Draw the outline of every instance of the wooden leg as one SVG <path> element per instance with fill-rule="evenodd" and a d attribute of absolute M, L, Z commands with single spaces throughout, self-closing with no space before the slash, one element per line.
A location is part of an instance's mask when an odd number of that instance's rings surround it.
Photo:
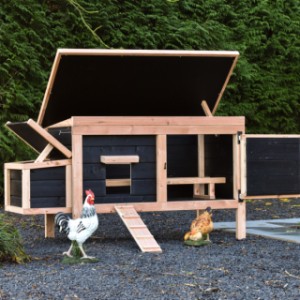
<path fill-rule="evenodd" d="M 54 238 L 55 236 L 55 228 L 54 221 L 55 215 L 51 214 L 45 214 L 45 238 Z"/>
<path fill-rule="evenodd" d="M 246 203 L 245 201 L 243 202 L 238 203 L 238 207 L 236 211 L 236 239 L 240 240 L 246 238 Z"/>
<path fill-rule="evenodd" d="M 213 183 L 209 183 L 208 186 L 208 191 L 209 199 L 215 199 L 215 184 Z"/>

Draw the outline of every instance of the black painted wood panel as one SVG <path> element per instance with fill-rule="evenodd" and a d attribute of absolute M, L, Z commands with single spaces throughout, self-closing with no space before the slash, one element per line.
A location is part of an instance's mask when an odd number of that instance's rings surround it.
<path fill-rule="evenodd" d="M 156 147 L 155 136 L 85 136 L 83 139 L 83 173 L 84 187 L 92 189 L 95 194 L 97 203 L 112 203 L 113 200 L 117 203 L 128 202 L 149 201 L 149 196 L 151 201 L 155 198 L 156 190 Z M 130 165 L 122 165 L 115 164 L 111 165 L 107 165 L 100 162 L 100 155 L 138 155 L 140 159 L 139 163 L 134 163 Z M 106 179 L 123 179 L 125 178 L 132 179 L 131 187 L 106 187 L 105 182 Z"/>
<path fill-rule="evenodd" d="M 47 131 L 51 134 L 59 141 L 70 150 L 72 150 L 72 142 L 71 127 L 58 127 L 56 128 L 51 128 Z"/>
<path fill-rule="evenodd" d="M 197 136 L 193 135 L 171 135 L 167 137 L 167 177 L 194 177 L 198 175 L 198 169 Z"/>
<path fill-rule="evenodd" d="M 10 195 L 13 196 L 21 197 L 22 195 L 22 171 L 20 170 L 10 170 Z"/>
<path fill-rule="evenodd" d="M 300 138 L 247 138 L 246 146 L 247 166 L 246 164 L 247 184 L 247 195 L 249 196 L 295 194 L 300 194 Z"/>
<path fill-rule="evenodd" d="M 206 135 L 205 138 L 205 176 L 212 177 L 226 177 L 226 184 L 216 184 L 215 189 L 216 197 L 219 198 L 232 199 L 233 195 L 233 158 L 232 139 L 232 135 Z"/>
<path fill-rule="evenodd" d="M 55 197 L 36 197 L 31 199 L 31 208 L 37 208 L 56 207 L 65 207 L 65 196 L 59 196 Z"/>
<path fill-rule="evenodd" d="M 33 181 L 52 180 L 65 180 L 65 167 L 52 167 L 50 168 L 36 169 L 32 169 L 30 172 L 30 180 Z M 48 184 L 46 183 L 45 183 L 46 185 Z"/>
<path fill-rule="evenodd" d="M 32 181 L 31 179 L 30 185 L 31 199 L 37 197 L 57 197 L 64 196 L 65 194 L 65 180 L 44 180 Z"/>
<path fill-rule="evenodd" d="M 66 184 L 65 179 L 65 167 L 57 167 L 53 168 L 36 169 L 30 170 L 30 204 L 31 208 L 56 207 L 65 207 L 65 188 Z M 11 205 L 19 207 L 22 207 L 22 170 L 11 170 L 10 191 L 11 201 Z"/>
<path fill-rule="evenodd" d="M 14 206 L 18 207 L 22 207 L 22 198 L 21 196 L 17 196 L 11 195 L 11 205 Z"/>

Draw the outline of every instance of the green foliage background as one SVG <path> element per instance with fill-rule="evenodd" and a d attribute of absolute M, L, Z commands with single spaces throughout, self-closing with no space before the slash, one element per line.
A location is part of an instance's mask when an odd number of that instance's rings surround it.
<path fill-rule="evenodd" d="M 57 48 L 116 48 L 139 49 L 184 49 L 207 50 L 238 50 L 241 55 L 236 68 L 216 114 L 223 115 L 241 115 L 246 116 L 247 133 L 300 133 L 300 86 L 299 82 L 300 68 L 300 6 L 297 0 L 156 0 L 139 1 L 129 0 L 47 0 L 43 1 L 33 0 L 0 0 L 0 163 L 24 160 L 34 157 L 30 149 L 4 128 L 4 124 L 8 121 L 14 122 L 37 118 L 54 57 Z M 0 172 L 0 199 L 3 194 L 3 167 Z"/>

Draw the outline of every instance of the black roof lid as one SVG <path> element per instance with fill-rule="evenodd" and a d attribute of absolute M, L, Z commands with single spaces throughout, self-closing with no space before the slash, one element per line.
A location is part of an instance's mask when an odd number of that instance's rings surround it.
<path fill-rule="evenodd" d="M 239 55 L 237 51 L 191 51 L 169 50 L 113 50 L 91 49 L 59 49 L 57 52 L 37 123 L 45 127 L 60 122 L 74 116 L 198 116 L 204 115 L 201 105 L 201 100 L 206 100 L 210 109 L 214 114 Z"/>

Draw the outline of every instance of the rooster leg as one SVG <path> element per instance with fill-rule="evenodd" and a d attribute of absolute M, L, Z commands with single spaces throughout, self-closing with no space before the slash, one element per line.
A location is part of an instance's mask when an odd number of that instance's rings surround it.
<path fill-rule="evenodd" d="M 81 259 L 93 259 L 96 257 L 89 256 L 86 254 L 81 243 L 80 245 L 78 242 L 78 246 L 80 250 L 81 251 L 83 256 L 82 255 Z"/>
<path fill-rule="evenodd" d="M 67 252 L 63 252 L 63 255 L 67 255 L 69 257 L 73 257 L 71 254 L 72 249 L 73 247 L 73 243 L 71 243 L 71 245 L 68 251 Z"/>

